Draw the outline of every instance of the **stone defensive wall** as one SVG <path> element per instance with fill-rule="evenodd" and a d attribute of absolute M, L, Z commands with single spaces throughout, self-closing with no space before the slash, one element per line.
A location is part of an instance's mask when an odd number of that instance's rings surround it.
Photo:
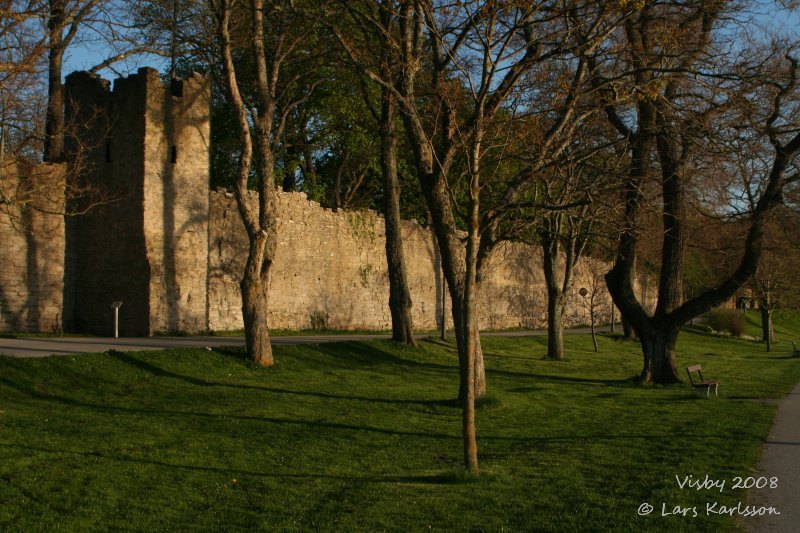
<path fill-rule="evenodd" d="M 278 246 L 270 285 L 269 322 L 273 328 L 304 329 L 323 324 L 330 328 L 383 330 L 391 328 L 388 275 L 384 244 L 385 230 L 383 216 L 368 210 L 335 212 L 307 199 L 305 193 L 278 193 Z M 546 326 L 546 295 L 543 280 L 540 248 L 514 243 L 499 246 L 486 263 L 479 289 L 480 326 L 487 329 L 540 328 Z M 208 328 L 214 332 L 242 328 L 239 281 L 246 257 L 247 237 L 232 194 L 217 190 L 210 193 L 208 280 Z M 442 308 L 442 278 L 432 231 L 412 221 L 406 221 L 402 228 L 407 272 L 413 304 L 412 311 L 415 329 L 433 329 L 438 327 Z M 565 324 L 588 323 L 588 305 L 576 293 L 569 302 Z M 608 321 L 610 300 L 604 287 L 600 287 L 596 297 L 596 312 L 599 320 Z M 591 287 L 591 258 L 580 265 L 575 287 Z M 448 296 L 445 301 L 448 324 L 452 325 Z M 597 272 L 605 272 L 605 265 L 598 265 Z"/>
<path fill-rule="evenodd" d="M 123 228 L 105 219 L 121 215 L 111 205 L 95 207 L 93 214 L 67 218 L 39 210 L 17 208 L 0 212 L 0 266 L 0 331 L 59 331 L 69 315 L 87 321 L 96 316 L 96 327 L 85 323 L 73 329 L 107 335 L 111 333 L 111 301 L 122 300 L 120 334 L 130 335 L 180 331 L 192 332 L 234 330 L 242 327 L 239 281 L 247 253 L 247 238 L 232 194 L 219 189 L 207 193 L 208 216 L 197 210 L 192 233 L 200 233 L 208 241 L 177 246 L 186 231 L 175 231 L 178 238 L 165 239 L 161 215 L 129 222 Z M 271 280 L 270 301 L 270 327 L 302 330 L 322 326 L 339 329 L 390 329 L 391 321 L 388 305 L 388 278 L 384 246 L 384 218 L 371 210 L 333 212 L 306 198 L 305 193 L 279 193 L 277 257 Z M 545 327 L 546 301 L 539 248 L 519 244 L 504 244 L 488 259 L 480 287 L 480 326 L 491 329 Z M 437 329 L 442 312 L 442 278 L 432 232 L 413 221 L 404 222 L 403 232 L 414 323 L 417 329 Z M 81 284 L 72 289 L 87 293 L 69 295 L 65 288 L 65 250 L 69 250 L 65 227 L 81 220 L 81 237 L 92 236 L 77 249 L 82 273 L 75 274 Z M 34 172 L 40 181 L 49 178 L 55 187 L 63 186 L 63 168 L 53 164 L 29 168 L 14 180 L 18 185 Z M 588 308 L 584 299 L 574 294 L 568 308 L 565 324 L 587 323 Z M 598 292 L 596 308 L 599 320 L 609 320 L 609 297 L 602 286 Z M 585 261 L 576 280 L 576 287 L 591 287 L 589 263 Z M 175 264 L 175 272 L 164 274 L 165 256 Z M 185 280 L 200 280 L 200 289 L 189 283 L 180 285 Z M 21 174 L 6 165 L 5 176 Z M 446 319 L 452 326 L 447 296 Z M 158 244 L 172 242 L 166 253 Z M 11 187 L 12 179 L 3 180 L 4 187 Z M 155 230 L 160 239 L 146 236 Z M 62 207 L 52 205 L 52 213 Z M 69 309 L 67 305 L 85 307 Z"/>
<path fill-rule="evenodd" d="M 65 170 L 63 165 L 26 165 L 7 161 L 0 161 L 0 272 L 0 331 L 58 331 L 63 317 L 65 226 L 63 217 L 51 213 L 62 213 L 65 193 Z"/>
<path fill-rule="evenodd" d="M 220 190 L 209 191 L 210 80 L 198 74 L 165 84 L 156 70 L 146 68 L 111 83 L 87 72 L 76 72 L 65 78 L 68 173 L 63 165 L 25 165 L 6 163 L 0 166 L 0 190 L 7 201 L 0 202 L 0 331 L 75 331 L 109 335 L 113 332 L 112 302 L 120 301 L 120 335 L 149 335 L 160 332 L 191 332 L 234 330 L 242 327 L 239 282 L 249 247 L 233 194 Z M 383 217 L 370 210 L 333 212 L 308 199 L 303 193 L 279 193 L 277 258 L 272 272 L 269 308 L 271 328 L 297 329 L 320 328 L 386 330 L 391 326 Z M 480 326 L 490 329 L 543 327 L 546 322 L 546 299 L 539 248 L 509 243 L 499 246 L 485 264 L 479 291 Z M 430 230 L 410 221 L 403 224 L 405 258 L 412 299 L 414 325 L 418 330 L 438 328 L 444 305 L 449 308 L 433 237 Z M 592 283 L 592 274 L 607 270 L 588 259 L 581 264 L 565 319 L 567 325 L 589 322 L 587 300 L 576 293 L 579 287 L 597 287 L 596 308 L 598 321 L 608 321 L 611 302 L 601 282 Z M 90 199 L 64 199 L 66 189 L 94 191 Z M 64 210 L 82 215 L 63 217 Z"/>
<path fill-rule="evenodd" d="M 123 335 L 146 335 L 161 331 L 204 331 L 207 327 L 206 297 L 208 236 L 209 120 L 210 80 L 198 74 L 164 84 L 157 70 L 144 68 L 133 75 L 115 80 L 112 91 L 109 82 L 87 72 L 76 72 L 66 77 L 66 115 L 74 130 L 66 145 L 71 161 L 81 163 L 77 173 L 87 187 L 96 187 L 109 200 L 87 210 L 86 214 L 68 221 L 65 284 L 65 322 L 67 329 L 103 334 L 113 331 L 112 301 L 122 301 L 120 330 Z"/>

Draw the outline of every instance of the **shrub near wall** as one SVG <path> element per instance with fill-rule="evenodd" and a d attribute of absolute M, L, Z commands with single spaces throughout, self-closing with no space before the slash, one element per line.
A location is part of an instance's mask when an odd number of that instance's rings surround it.
<path fill-rule="evenodd" d="M 734 336 L 740 336 L 744 333 L 746 326 L 746 321 L 744 315 L 739 311 L 733 309 L 717 308 L 706 314 L 707 324 L 713 329 L 720 332 L 727 332 Z"/>

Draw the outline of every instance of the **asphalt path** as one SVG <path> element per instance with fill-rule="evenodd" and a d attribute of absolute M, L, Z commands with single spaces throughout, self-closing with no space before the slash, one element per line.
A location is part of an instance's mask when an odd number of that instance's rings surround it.
<path fill-rule="evenodd" d="M 756 480 L 767 480 L 758 484 L 763 488 L 752 488 L 749 493 L 749 504 L 757 509 L 762 509 L 764 514 L 740 519 L 748 533 L 796 533 L 800 530 L 800 455 L 800 384 L 798 384 L 788 396 L 780 401 L 774 422 L 762 451 L 762 455 L 757 471 L 751 475 Z M 746 477 L 747 473 L 742 473 L 742 477 Z"/>
<path fill-rule="evenodd" d="M 101 337 L 34 337 L 0 338 L 0 354 L 25 358 L 46 357 L 56 355 L 71 355 L 85 353 L 101 353 L 109 350 L 126 351 L 139 351 L 181 348 L 205 348 L 245 346 L 244 336 L 219 337 L 211 336 L 184 336 L 178 337 L 154 336 L 152 337 L 125 337 L 121 338 Z M 382 339 L 389 340 L 391 335 L 373 334 L 354 335 L 339 334 L 335 335 L 307 335 L 270 337 L 273 345 L 290 345 Z M 546 335 L 546 331 L 483 332 L 481 336 L 535 336 Z M 590 333 L 590 328 L 566 330 L 571 333 Z"/>
<path fill-rule="evenodd" d="M 179 337 L 156 336 L 152 337 L 134 337 L 122 338 L 100 337 L 42 337 L 0 338 L 0 354 L 16 357 L 46 357 L 56 355 L 70 355 L 86 353 L 101 353 L 112 349 L 125 352 L 185 348 L 239 347 L 245 345 L 245 338 L 241 336 L 222 337 L 206 336 L 183 336 Z M 387 335 L 331 335 L 327 336 L 297 336 L 271 337 L 272 345 L 299 344 L 313 344 L 326 342 L 391 338 Z"/>

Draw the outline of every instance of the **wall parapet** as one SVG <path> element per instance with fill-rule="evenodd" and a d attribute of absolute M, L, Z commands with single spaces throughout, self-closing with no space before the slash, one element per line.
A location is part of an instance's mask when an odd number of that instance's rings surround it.
<path fill-rule="evenodd" d="M 335 212 L 308 198 L 304 193 L 279 191 L 277 204 L 278 242 L 270 286 L 269 325 L 274 328 L 307 329 L 324 323 L 328 328 L 382 330 L 391 329 L 388 276 L 384 245 L 385 227 L 382 214 L 368 210 Z M 487 262 L 479 291 L 480 327 L 489 329 L 540 328 L 546 326 L 546 294 L 543 281 L 541 252 L 537 247 L 507 242 L 496 249 Z M 209 193 L 209 239 L 208 328 L 215 331 L 238 329 L 243 327 L 239 283 L 248 247 L 247 239 L 233 193 L 219 187 Z M 442 280 L 432 232 L 415 221 L 403 221 L 402 229 L 414 324 L 417 329 L 434 329 L 438 327 L 442 308 Z M 565 322 L 572 325 L 588 322 L 588 311 L 583 300 L 576 293 L 569 302 Z M 607 319 L 610 312 L 610 300 L 602 288 L 596 308 L 598 316 Z M 577 286 L 588 285 L 591 273 L 586 259 L 578 269 Z M 255 202 L 258 196 L 253 193 L 247 200 Z M 445 302 L 449 325 L 449 302 Z"/>

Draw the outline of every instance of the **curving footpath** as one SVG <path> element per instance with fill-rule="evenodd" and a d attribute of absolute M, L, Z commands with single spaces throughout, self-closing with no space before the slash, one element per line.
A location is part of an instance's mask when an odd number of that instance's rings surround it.
<path fill-rule="evenodd" d="M 749 533 L 797 533 L 800 529 L 800 383 L 786 398 L 780 401 L 774 423 L 762 452 L 762 457 L 755 476 L 777 477 L 777 487 L 773 489 L 767 487 L 760 489 L 751 489 L 749 496 L 749 504 L 758 507 L 773 508 L 781 514 L 767 514 L 762 516 L 742 518 L 742 524 Z"/>
<path fill-rule="evenodd" d="M 46 357 L 56 355 L 74 355 L 84 353 L 101 353 L 112 349 L 120 351 L 140 351 L 179 348 L 200 348 L 245 346 L 244 336 L 217 337 L 213 336 L 153 336 L 151 337 L 18 337 L 10 338 L 0 337 L 0 355 L 25 358 Z M 338 342 L 382 339 L 387 340 L 392 337 L 387 334 L 335 334 L 325 335 L 271 336 L 272 345 L 312 344 L 326 342 Z M 545 330 L 522 330 L 501 332 L 481 332 L 482 336 L 538 336 L 547 335 Z M 590 328 L 565 329 L 565 333 L 590 333 Z M 608 327 L 598 327 L 596 331 L 607 331 Z M 430 336 L 425 334 L 416 336 L 421 338 Z"/>

